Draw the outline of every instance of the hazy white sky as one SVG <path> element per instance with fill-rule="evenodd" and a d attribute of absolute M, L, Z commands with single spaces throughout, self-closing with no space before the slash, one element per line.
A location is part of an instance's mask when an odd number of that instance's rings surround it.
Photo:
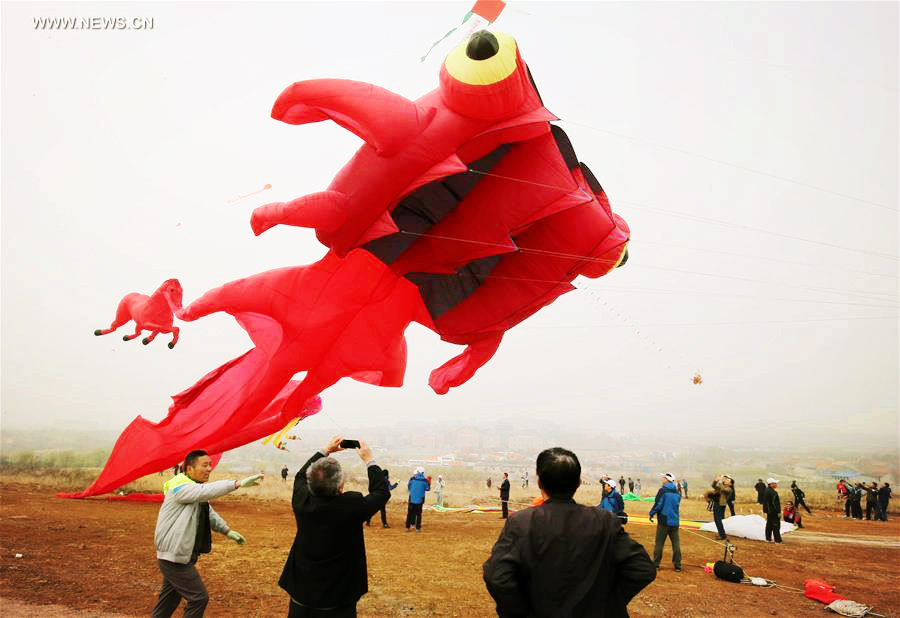
<path fill-rule="evenodd" d="M 494 415 L 547 418 L 551 427 L 694 433 L 727 429 L 727 444 L 740 444 L 743 428 L 767 426 L 803 441 L 805 428 L 825 426 L 880 448 L 898 445 L 898 3 L 611 3 L 511 2 L 493 28 L 515 36 L 548 108 L 561 118 L 580 158 L 590 166 L 633 233 L 628 265 L 569 294 L 508 333 L 497 355 L 469 383 L 440 398 L 427 387 L 428 372 L 461 350 L 415 324 L 408 330 L 409 364 L 404 388 L 382 389 L 347 380 L 323 393 L 327 414 L 306 421 L 351 431 L 355 425 L 432 418 L 469 424 Z M 272 268 L 314 262 L 326 252 L 309 230 L 284 227 L 254 238 L 248 220 L 254 206 L 322 190 L 361 143 L 332 122 L 293 127 L 269 119 L 271 104 L 284 87 L 303 78 L 338 77 L 369 81 L 414 100 L 436 87 L 440 63 L 454 39 L 419 61 L 432 42 L 458 23 L 473 3 L 3 3 L 2 14 L 2 425 L 123 429 L 138 413 L 155 421 L 165 416 L 170 396 L 251 346 L 245 334 L 227 314 L 183 325 L 180 345 L 169 351 L 162 336 L 150 346 L 91 334 L 110 323 L 120 297 L 131 291 L 150 293 L 166 278 L 180 278 L 187 302 L 227 281 Z M 51 16 L 153 18 L 153 30 L 68 31 L 35 29 L 34 19 Z M 261 195 L 230 202 L 268 183 L 274 187 Z M 697 370 L 704 384 L 691 384 Z"/>

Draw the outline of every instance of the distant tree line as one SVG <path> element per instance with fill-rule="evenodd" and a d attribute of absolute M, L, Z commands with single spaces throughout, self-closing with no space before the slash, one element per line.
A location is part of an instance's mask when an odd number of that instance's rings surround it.
<path fill-rule="evenodd" d="M 66 450 L 37 453 L 29 450 L 22 451 L 9 455 L 5 453 L 0 454 L 0 468 L 7 470 L 24 471 L 30 471 L 51 469 L 92 468 L 102 467 L 110 454 L 107 449 L 95 449 L 87 452 L 77 452 L 70 450 Z"/>

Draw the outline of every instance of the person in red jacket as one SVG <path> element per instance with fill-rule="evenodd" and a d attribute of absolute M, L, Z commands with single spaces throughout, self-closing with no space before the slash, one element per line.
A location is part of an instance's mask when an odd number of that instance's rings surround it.
<path fill-rule="evenodd" d="M 797 510 L 793 502 L 788 500 L 783 511 L 783 520 L 786 522 L 795 524 L 799 528 L 803 528 L 801 514 Z"/>

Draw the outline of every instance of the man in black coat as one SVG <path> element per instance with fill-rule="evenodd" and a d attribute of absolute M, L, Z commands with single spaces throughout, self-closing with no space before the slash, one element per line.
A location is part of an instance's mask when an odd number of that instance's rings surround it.
<path fill-rule="evenodd" d="M 878 503 L 877 508 L 878 520 L 886 522 L 887 520 L 887 513 L 892 493 L 889 483 L 885 482 L 882 487 L 878 491 Z"/>
<path fill-rule="evenodd" d="M 863 485 L 866 496 L 866 512 L 865 519 L 869 520 L 873 519 L 873 514 L 875 520 L 878 521 L 878 511 L 877 507 L 878 495 L 878 490 L 877 483 L 873 481 L 870 485 Z"/>
<path fill-rule="evenodd" d="M 545 502 L 539 506 L 518 511 L 507 522 L 487 561 L 483 564 L 483 575 L 488 591 L 495 600 L 499 618 L 578 618 L 590 616 L 595 618 L 628 617 L 627 605 L 633 597 L 656 578 L 656 569 L 644 548 L 628 536 L 615 516 L 607 510 L 576 504 L 572 497 L 580 484 L 581 467 L 575 454 L 562 448 L 544 450 L 537 458 L 538 485 Z"/>
<path fill-rule="evenodd" d="M 754 487 L 757 492 L 757 503 L 763 507 L 763 511 L 765 514 L 765 496 L 767 486 L 760 477 Z"/>
<path fill-rule="evenodd" d="M 330 454 L 341 450 L 341 437 L 336 435 L 326 447 L 312 456 L 296 474 L 293 491 L 292 506 L 298 529 L 278 585 L 291 596 L 288 618 L 356 618 L 356 603 L 368 591 L 366 557 L 362 524 L 382 508 L 390 496 L 385 475 L 375 463 L 366 442 L 360 441 L 358 455 L 368 468 L 369 494 L 365 496 L 358 492 L 343 492 L 344 479 L 340 465 Z"/>
<path fill-rule="evenodd" d="M 765 491 L 763 508 L 766 514 L 766 521 L 765 534 L 767 542 L 771 542 L 774 536 L 774 542 L 780 544 L 782 540 L 780 532 L 781 514 L 780 497 L 777 490 L 778 481 L 772 477 L 767 480 L 768 487 Z"/>
<path fill-rule="evenodd" d="M 502 514 L 501 518 L 506 519 L 508 518 L 508 505 L 510 494 L 510 483 L 508 479 L 508 473 L 504 473 L 503 477 L 503 481 L 500 487 L 500 497 L 502 509 Z"/>
<path fill-rule="evenodd" d="M 805 492 L 797 486 L 796 481 L 792 481 L 791 486 L 791 490 L 793 494 L 795 507 L 799 510 L 801 506 L 806 509 L 807 513 L 811 515 L 811 511 L 804 501 L 805 496 Z"/>

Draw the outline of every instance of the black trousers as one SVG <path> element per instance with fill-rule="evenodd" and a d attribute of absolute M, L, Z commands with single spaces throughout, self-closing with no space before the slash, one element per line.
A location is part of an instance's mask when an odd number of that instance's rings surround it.
<path fill-rule="evenodd" d="M 865 520 L 871 520 L 873 512 L 875 513 L 875 519 L 878 520 L 878 511 L 876 503 L 872 502 L 866 502 L 866 513 Z"/>
<path fill-rule="evenodd" d="M 859 500 L 855 500 L 851 506 L 852 517 L 858 519 L 862 519 L 863 517 L 861 503 Z"/>
<path fill-rule="evenodd" d="M 720 539 L 725 539 L 727 536 L 724 529 L 723 520 L 726 507 L 715 503 L 713 505 L 713 512 L 715 525 Z"/>
<path fill-rule="evenodd" d="M 802 498 L 799 498 L 795 500 L 796 506 L 798 509 L 802 506 L 807 512 L 809 514 L 811 514 L 811 511 Z"/>
<path fill-rule="evenodd" d="M 850 499 L 846 499 L 845 502 L 845 517 L 851 517 L 851 503 Z"/>
<path fill-rule="evenodd" d="M 198 618 L 203 616 L 209 600 L 207 589 L 194 564 L 182 564 L 158 559 L 158 564 L 163 576 L 163 584 L 159 594 L 157 603 L 152 612 L 152 618 L 169 618 L 175 612 L 182 598 L 187 602 L 184 611 L 185 618 Z"/>
<path fill-rule="evenodd" d="M 411 528 L 414 523 L 416 529 L 421 529 L 422 509 L 424 504 L 415 504 L 409 503 L 406 521 L 406 527 L 407 529 Z"/>
<path fill-rule="evenodd" d="M 508 499 L 501 499 L 502 515 L 503 520 L 508 518 Z"/>
<path fill-rule="evenodd" d="M 381 519 L 383 526 L 387 526 L 386 506 L 382 506 L 380 510 Z M 367 525 L 370 524 L 372 518 L 370 517 L 367 521 Z"/>
<path fill-rule="evenodd" d="M 356 618 L 357 614 L 356 605 L 327 609 L 316 609 L 301 605 L 291 600 L 289 609 L 288 618 Z"/>
<path fill-rule="evenodd" d="M 781 517 L 779 513 L 773 513 L 771 514 L 767 514 L 766 520 L 765 535 L 767 541 L 771 540 L 774 535 L 774 541 L 778 543 L 782 542 L 780 530 Z"/>

